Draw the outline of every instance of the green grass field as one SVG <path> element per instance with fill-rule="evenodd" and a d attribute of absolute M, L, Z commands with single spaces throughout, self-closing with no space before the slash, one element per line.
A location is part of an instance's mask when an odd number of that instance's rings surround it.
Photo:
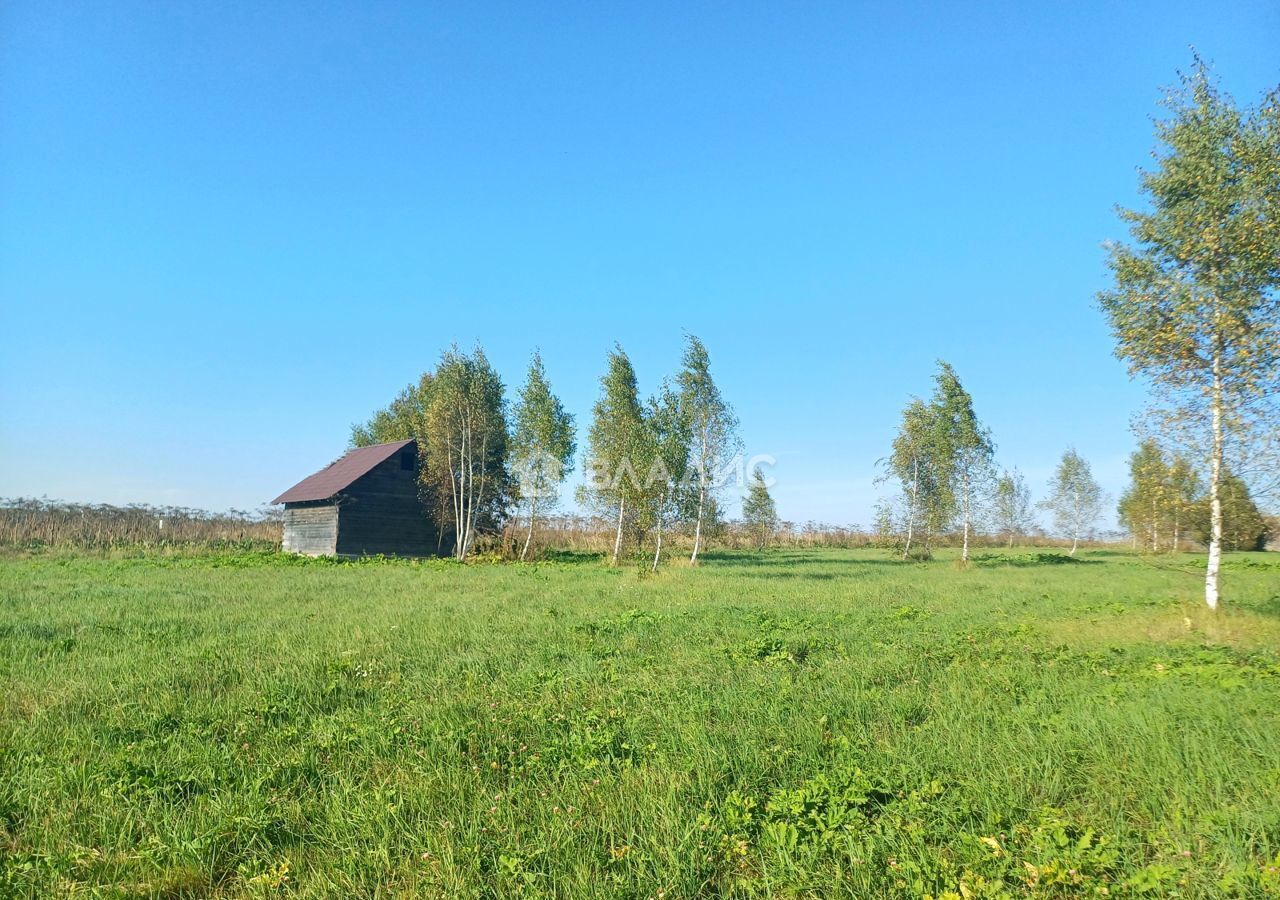
<path fill-rule="evenodd" d="M 1093 552 L 1069 564 L 1029 551 L 959 569 L 951 560 L 902 565 L 878 551 L 777 552 L 710 556 L 702 569 L 672 568 L 653 578 L 579 559 L 525 566 L 387 562 L 344 564 L 273 557 L 9 558 L 0 563 L 0 893 L 21 896 L 589 897 L 802 896 L 1277 896 L 1280 885 L 1280 562 L 1261 554 L 1228 557 L 1226 610 L 1215 618 L 1199 606 L 1203 561 Z"/>

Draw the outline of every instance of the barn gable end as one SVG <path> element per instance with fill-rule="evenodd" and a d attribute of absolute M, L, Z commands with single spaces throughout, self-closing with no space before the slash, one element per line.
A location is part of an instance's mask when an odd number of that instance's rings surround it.
<path fill-rule="evenodd" d="M 422 557 L 438 552 L 437 532 L 428 510 L 419 498 L 417 444 L 412 440 L 357 448 L 293 487 L 273 501 L 285 504 L 282 548 L 287 552 L 348 557 L 379 554 Z"/>

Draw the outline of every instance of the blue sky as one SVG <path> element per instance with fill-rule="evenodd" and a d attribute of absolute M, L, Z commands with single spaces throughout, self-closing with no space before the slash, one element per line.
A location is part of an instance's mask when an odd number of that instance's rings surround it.
<path fill-rule="evenodd" d="M 251 509 L 342 452 L 350 428 L 430 366 L 448 344 L 480 341 L 513 390 L 537 345 L 552 381 L 584 430 L 607 349 L 617 340 L 631 353 L 646 391 L 677 367 L 684 330 L 703 337 L 750 452 L 772 454 L 783 518 L 866 523 L 879 490 L 870 484 L 908 396 L 928 393 L 936 357 L 953 362 L 995 435 L 1001 463 L 1023 469 L 1037 494 L 1062 449 L 1074 443 L 1113 494 L 1123 486 L 1129 420 L 1144 398 L 1116 360 L 1092 295 L 1104 282 L 1102 240 L 1123 235 L 1112 206 L 1135 201 L 1136 168 L 1148 159 L 1158 99 L 1196 45 L 1241 102 L 1280 82 L 1280 4 L 1258 3 L 722 4 L 59 3 L 11 0 L 0 7 L 0 329 L 0 495 Z"/>

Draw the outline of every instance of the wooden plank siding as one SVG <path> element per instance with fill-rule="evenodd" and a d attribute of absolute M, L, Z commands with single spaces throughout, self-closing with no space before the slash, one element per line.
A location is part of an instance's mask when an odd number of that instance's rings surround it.
<path fill-rule="evenodd" d="M 312 556 L 333 555 L 337 552 L 338 523 L 338 508 L 330 501 L 315 501 L 311 502 L 286 504 L 284 512 L 282 547 L 284 551 Z"/>
<path fill-rule="evenodd" d="M 410 556 L 434 555 L 437 551 L 436 533 L 428 511 L 418 498 L 417 455 L 411 446 L 383 462 L 358 479 L 338 495 L 339 522 L 336 553 L 341 556 L 357 556 L 375 554 Z"/>
<path fill-rule="evenodd" d="M 419 499 L 416 444 L 409 444 L 359 476 L 328 498 L 285 501 L 283 548 L 286 552 L 347 557 L 371 555 L 426 556 L 451 549 L 437 546 L 437 533 L 428 509 Z"/>

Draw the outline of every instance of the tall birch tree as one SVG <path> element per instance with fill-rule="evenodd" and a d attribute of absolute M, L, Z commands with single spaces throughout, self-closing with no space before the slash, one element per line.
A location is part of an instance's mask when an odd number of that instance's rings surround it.
<path fill-rule="evenodd" d="M 1210 524 L 1204 597 L 1211 610 L 1219 606 L 1223 523 L 1222 490 L 1226 468 L 1260 458 L 1259 448 L 1276 447 L 1280 375 L 1280 102 L 1274 91 L 1256 109 L 1239 109 L 1199 61 L 1165 100 L 1171 116 L 1155 126 L 1159 145 L 1153 169 L 1141 173 L 1141 189 L 1148 202 L 1145 210 L 1119 210 L 1129 229 L 1130 243 L 1109 245 L 1109 264 L 1115 285 L 1098 296 L 1116 341 L 1116 355 L 1154 388 L 1160 420 L 1194 436 L 1179 443 L 1202 447 L 1200 464 L 1208 473 Z M 1280 469 L 1272 456 L 1268 461 L 1272 475 Z"/>
<path fill-rule="evenodd" d="M 1161 529 L 1172 517 L 1169 509 L 1172 496 L 1172 486 L 1170 480 L 1170 466 L 1163 451 L 1154 439 L 1147 439 L 1129 456 L 1130 483 L 1118 501 L 1117 509 L 1119 520 L 1138 540 L 1139 536 L 1153 553 L 1160 550 Z"/>
<path fill-rule="evenodd" d="M 647 494 L 643 478 L 636 468 L 637 462 L 647 466 L 650 461 L 646 448 L 648 437 L 644 413 L 638 397 L 635 371 L 625 351 L 619 346 L 609 353 L 607 370 L 601 381 L 601 394 L 593 408 L 593 417 L 588 433 L 590 477 L 585 489 L 587 501 L 601 510 L 611 510 L 616 517 L 616 530 L 610 565 L 616 566 L 620 560 L 628 512 L 634 517 Z"/>
<path fill-rule="evenodd" d="M 434 481 L 447 499 L 447 507 L 455 537 L 454 558 L 465 562 L 478 530 L 496 527 L 505 514 L 511 491 L 507 457 L 509 441 L 502 382 L 479 346 L 470 355 L 453 347 L 443 355 L 435 373 L 426 417 L 427 463 Z"/>
<path fill-rule="evenodd" d="M 1016 469 L 1004 472 L 996 479 L 992 494 L 992 510 L 994 523 L 998 532 L 1006 535 L 1008 548 L 1012 548 L 1016 539 L 1026 534 L 1033 522 L 1033 516 L 1030 490 L 1020 472 Z"/>
<path fill-rule="evenodd" d="M 708 516 L 724 486 L 719 477 L 719 470 L 738 449 L 737 420 L 730 406 L 723 398 L 710 372 L 709 354 L 703 342 L 695 336 L 688 335 L 677 384 L 682 415 L 688 425 L 690 436 L 688 475 L 692 482 L 689 500 L 694 533 L 690 563 L 695 566 L 704 541 Z"/>
<path fill-rule="evenodd" d="M 645 501 L 641 512 L 642 524 L 646 529 L 652 527 L 655 533 L 655 550 L 651 569 L 656 572 L 661 560 L 664 534 L 668 526 L 679 518 L 681 492 L 690 458 L 690 423 L 677 394 L 665 380 L 659 393 L 651 399 L 645 419 L 649 434 L 644 451 L 650 460 L 645 477 Z"/>
<path fill-rule="evenodd" d="M 560 486 L 572 470 L 572 462 L 576 447 L 573 416 L 564 410 L 562 403 L 552 392 L 540 354 L 535 351 L 530 363 L 525 383 L 520 392 L 513 411 L 512 457 L 520 502 L 527 516 L 527 529 L 519 557 L 523 561 L 527 557 L 533 537 L 537 515 L 554 507 Z"/>
<path fill-rule="evenodd" d="M 1069 537 L 1073 540 L 1069 556 L 1075 557 L 1080 539 L 1085 536 L 1101 514 L 1103 499 L 1102 490 L 1094 479 L 1088 462 L 1076 452 L 1073 447 L 1063 453 L 1050 484 L 1050 494 L 1040 505 L 1052 513 L 1055 527 L 1059 534 Z"/>
<path fill-rule="evenodd" d="M 948 480 L 947 491 L 953 498 L 962 531 L 962 561 L 968 563 L 971 539 L 981 498 L 986 494 L 991 482 L 994 447 L 989 430 L 979 422 L 974 411 L 972 397 L 964 388 L 952 366 L 944 361 L 940 361 L 932 407 L 941 475 Z"/>
<path fill-rule="evenodd" d="M 901 424 L 893 442 L 891 455 L 886 460 L 888 471 L 885 477 L 897 479 L 902 492 L 902 519 L 905 533 L 902 554 L 903 561 L 910 558 L 913 544 L 919 540 L 924 558 L 930 556 L 930 539 L 951 520 L 956 505 L 950 489 L 950 469 L 946 448 L 940 444 L 936 409 L 915 397 L 903 411 Z"/>
<path fill-rule="evenodd" d="M 764 549 L 769 539 L 777 531 L 778 517 L 775 502 L 769 492 L 768 487 L 759 467 L 753 469 L 751 481 L 742 508 L 743 520 L 747 530 L 755 539 L 758 551 Z"/>

